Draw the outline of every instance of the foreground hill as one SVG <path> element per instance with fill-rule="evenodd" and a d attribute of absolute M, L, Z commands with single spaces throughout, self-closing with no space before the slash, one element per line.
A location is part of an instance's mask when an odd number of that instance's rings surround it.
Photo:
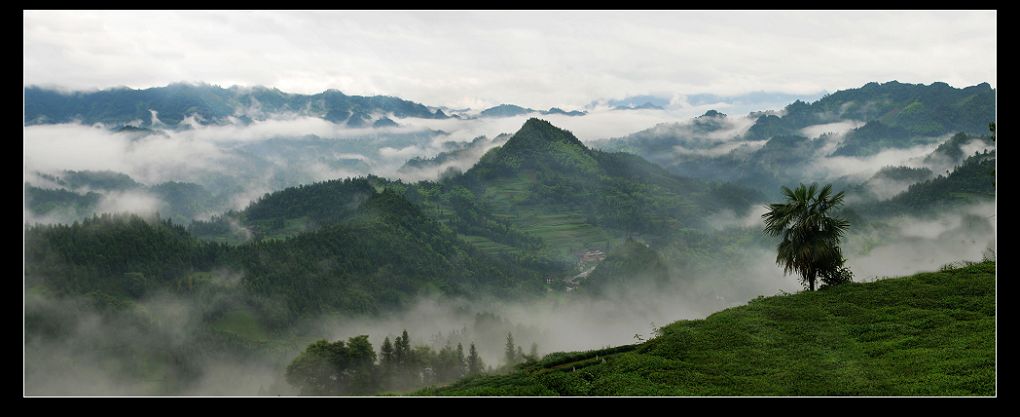
<path fill-rule="evenodd" d="M 660 336 L 645 343 L 595 351 L 551 354 L 538 362 L 520 366 L 511 374 L 467 379 L 447 387 L 422 391 L 425 395 L 995 395 L 996 372 L 995 331 L 995 262 L 987 262 L 956 269 L 866 283 L 849 284 L 825 290 L 755 299 L 747 305 L 722 311 L 702 320 L 679 321 L 660 329 Z"/>

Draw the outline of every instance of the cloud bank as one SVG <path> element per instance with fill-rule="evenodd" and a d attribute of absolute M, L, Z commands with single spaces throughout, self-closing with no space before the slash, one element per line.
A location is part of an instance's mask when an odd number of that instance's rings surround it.
<path fill-rule="evenodd" d="M 431 105 L 483 108 L 506 102 L 532 108 L 580 108 L 595 100 L 648 95 L 671 97 L 675 94 L 695 95 L 699 103 L 711 99 L 705 93 L 723 96 L 765 91 L 807 95 L 854 87 L 870 82 L 895 80 L 912 83 L 947 82 L 952 85 L 996 84 L 996 11 L 416 11 L 29 11 L 24 12 L 24 74 L 26 84 L 55 85 L 78 90 L 119 86 L 148 87 L 179 81 L 203 81 L 223 85 L 264 85 L 301 93 L 316 93 L 333 87 L 348 94 L 397 96 Z M 958 65 L 962 62 L 981 62 L 985 65 Z"/>

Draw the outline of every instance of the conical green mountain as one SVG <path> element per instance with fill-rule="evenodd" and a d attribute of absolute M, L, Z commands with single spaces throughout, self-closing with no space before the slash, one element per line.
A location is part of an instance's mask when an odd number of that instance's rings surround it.
<path fill-rule="evenodd" d="M 585 173 L 595 173 L 598 169 L 598 162 L 591 151 L 570 132 L 556 127 L 544 120 L 531 118 L 501 147 L 490 151 L 472 170 L 480 173 L 487 173 L 491 170 L 505 173 L 533 169 L 563 169 Z"/>
<path fill-rule="evenodd" d="M 638 233 L 653 241 L 671 236 L 684 230 L 702 228 L 705 217 L 723 210 L 744 213 L 757 201 L 763 201 L 762 194 L 746 189 L 676 176 L 638 156 L 620 152 L 612 153 L 590 149 L 571 133 L 542 120 L 532 118 L 501 147 L 491 150 L 473 167 L 461 176 L 447 179 L 444 184 L 449 187 L 464 187 L 475 196 L 480 206 L 525 232 L 540 237 L 549 248 L 571 254 L 583 249 L 615 247 L 629 235 Z"/>

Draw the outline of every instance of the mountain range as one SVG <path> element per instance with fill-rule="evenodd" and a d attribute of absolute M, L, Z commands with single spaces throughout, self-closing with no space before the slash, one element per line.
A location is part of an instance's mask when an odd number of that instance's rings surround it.
<path fill-rule="evenodd" d="M 713 109 L 687 122 L 663 124 L 623 137 L 584 142 L 570 131 L 538 118 L 527 119 L 515 133 L 444 144 L 441 153 L 429 158 L 406 158 L 403 173 L 436 172 L 434 179 L 407 181 L 374 175 L 330 179 L 270 190 L 241 208 L 208 215 L 227 195 L 197 183 L 171 181 L 147 185 L 122 173 L 107 171 L 39 172 L 26 181 L 26 212 L 73 211 L 80 221 L 25 225 L 25 288 L 34 304 L 26 313 L 26 331 L 33 340 L 59 340 L 71 331 L 69 312 L 48 307 L 53 300 L 69 300 L 102 317 L 125 317 L 131 329 L 149 329 L 163 320 L 144 303 L 170 294 L 202 306 L 194 324 L 204 350 L 241 355 L 293 353 L 293 344 L 310 334 L 301 324 L 327 317 L 379 316 L 411 307 L 417 300 L 598 301 L 648 307 L 643 300 L 660 292 L 730 304 L 722 287 L 744 285 L 744 267 L 755 249 L 770 253 L 775 244 L 754 227 L 732 228 L 723 223 L 760 218 L 758 210 L 774 198 L 779 187 L 815 179 L 818 163 L 848 160 L 855 164 L 886 152 L 920 148 L 916 162 L 876 170 L 863 179 L 845 175 L 833 181 L 849 195 L 843 211 L 869 248 L 880 244 L 904 215 L 932 215 L 994 200 L 995 137 L 986 135 L 995 119 L 995 91 L 985 84 L 959 89 L 940 83 L 927 86 L 892 82 L 837 92 L 810 103 L 796 101 L 781 111 L 732 116 Z M 769 299 L 698 322 L 669 325 L 652 342 L 586 353 L 550 355 L 510 375 L 473 379 L 435 393 L 614 393 L 689 393 L 727 393 L 733 379 L 715 365 L 757 352 L 772 352 L 770 326 L 761 332 L 733 331 L 764 320 L 789 331 L 783 343 L 805 344 L 799 337 L 816 330 L 857 347 L 848 357 L 890 382 L 900 369 L 876 357 L 889 350 L 870 334 L 888 332 L 884 326 L 854 327 L 840 308 L 827 309 L 825 325 L 809 326 L 804 300 L 812 296 L 854 310 L 873 304 L 878 286 L 908 294 L 910 281 Z M 306 97 L 263 88 L 243 89 L 177 84 L 156 89 L 69 93 L 26 87 L 26 125 L 70 122 L 101 123 L 123 134 L 144 136 L 201 123 L 243 123 L 283 112 L 316 117 L 353 127 L 382 126 L 404 117 L 451 118 L 444 111 L 393 97 L 348 96 L 334 90 Z M 966 270 L 981 283 L 964 282 L 954 273 L 911 280 L 933 294 L 956 287 L 976 300 L 956 300 L 967 308 L 953 310 L 954 320 L 986 320 L 988 264 Z M 125 356 L 159 364 L 155 369 L 133 367 L 139 379 L 187 380 L 190 350 L 124 352 Z M 168 201 L 158 216 L 102 213 L 104 197 L 146 192 Z M 943 329 L 942 304 L 911 313 L 920 319 L 895 325 Z M 806 385 L 762 386 L 751 380 L 740 380 L 768 394 L 815 393 Z M 444 135 L 431 130 L 427 135 L 402 137 L 386 149 L 394 153 Z M 960 224 L 986 235 L 995 231 L 988 219 L 968 213 Z M 853 393 L 871 393 L 866 377 L 839 375 Z M 528 114 L 534 110 L 503 104 L 481 118 Z M 294 143 L 316 145 L 313 154 L 335 152 L 330 139 L 305 138 Z M 812 350 L 810 366 L 829 369 L 828 352 Z M 366 150 L 395 139 L 383 135 L 358 142 Z M 926 287 L 932 280 L 953 284 L 940 290 Z M 901 302 L 882 303 L 878 308 L 902 308 Z M 668 380 L 651 370 L 669 368 Z M 798 382 L 796 371 L 779 379 Z M 937 339 L 895 342 L 931 344 Z M 764 372 L 761 361 L 748 372 Z M 691 387 L 675 381 L 703 381 Z M 896 392 L 924 392 L 915 386 Z M 260 142 L 245 152 L 259 153 Z"/>
<path fill-rule="evenodd" d="M 366 96 L 348 95 L 333 89 L 310 95 L 286 93 L 277 89 L 259 86 L 226 88 L 204 84 L 176 83 L 165 86 L 142 89 L 118 88 L 95 91 L 64 91 L 36 86 L 29 86 L 24 89 L 25 125 L 77 122 L 88 124 L 102 123 L 121 129 L 141 129 L 160 126 L 179 128 L 194 124 L 221 124 L 231 122 L 247 123 L 277 115 L 294 115 L 314 117 L 354 128 L 399 126 L 394 118 L 446 119 L 452 117 L 438 107 L 433 107 L 391 96 Z M 480 111 L 480 117 L 504 117 L 528 114 L 582 116 L 587 113 L 581 111 L 566 111 L 555 107 L 542 111 L 506 104 Z M 458 118 L 466 117 L 455 113 Z"/>

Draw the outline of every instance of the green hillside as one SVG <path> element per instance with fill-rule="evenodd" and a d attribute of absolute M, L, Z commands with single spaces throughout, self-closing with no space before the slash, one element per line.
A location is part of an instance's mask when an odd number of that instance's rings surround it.
<path fill-rule="evenodd" d="M 440 186 L 447 188 L 463 187 L 476 205 L 526 234 L 540 238 L 548 252 L 566 257 L 585 249 L 610 247 L 622 244 L 626 235 L 639 234 L 649 239 L 668 240 L 683 230 L 704 227 L 704 217 L 724 209 L 743 213 L 764 196 L 754 191 L 726 184 L 719 184 L 679 177 L 639 157 L 624 153 L 609 153 L 588 148 L 570 132 L 556 127 L 546 121 L 532 118 L 502 146 L 486 153 L 476 165 L 462 175 L 445 180 Z"/>
<path fill-rule="evenodd" d="M 510 374 L 474 377 L 446 387 L 422 390 L 422 395 L 787 395 L 979 395 L 996 395 L 995 263 L 985 262 L 960 268 L 872 282 L 848 284 L 820 291 L 760 298 L 742 306 L 718 312 L 703 320 L 682 320 L 661 328 L 659 336 L 645 343 L 595 351 L 549 354 L 539 362 L 522 365 Z"/>

